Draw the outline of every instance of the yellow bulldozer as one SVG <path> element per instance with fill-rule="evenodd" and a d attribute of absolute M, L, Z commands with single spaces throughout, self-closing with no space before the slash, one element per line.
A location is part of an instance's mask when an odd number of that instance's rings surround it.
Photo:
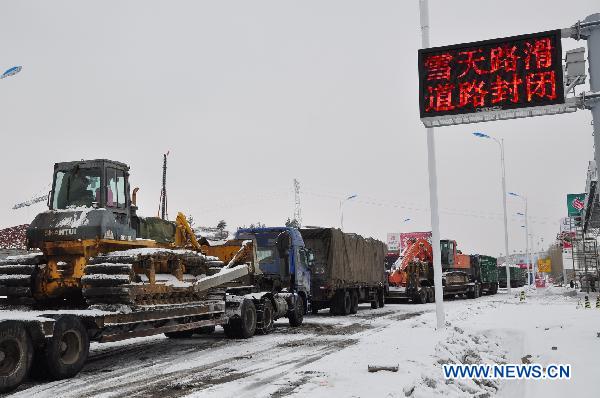
<path fill-rule="evenodd" d="M 231 241 L 215 248 L 199 242 L 183 214 L 179 212 L 174 222 L 157 217 L 141 217 L 137 215 L 136 196 L 138 188 L 131 192 L 129 182 L 129 167 L 123 163 L 104 159 L 56 163 L 54 167 L 52 189 L 48 197 L 48 210 L 37 215 L 27 229 L 27 247 L 40 251 L 0 261 L 0 295 L 6 296 L 10 302 L 25 302 L 45 306 L 71 304 L 116 304 L 139 305 L 178 303 L 202 299 L 226 279 L 220 277 L 224 266 L 232 268 L 240 264 L 251 263 L 252 251 L 251 242 Z M 248 268 L 241 267 L 235 275 L 228 275 L 227 281 L 236 276 L 242 277 L 248 273 Z"/>

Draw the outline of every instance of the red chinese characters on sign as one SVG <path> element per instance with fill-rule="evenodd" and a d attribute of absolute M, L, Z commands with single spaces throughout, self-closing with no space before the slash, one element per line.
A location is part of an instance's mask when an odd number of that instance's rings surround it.
<path fill-rule="evenodd" d="M 421 96 L 422 102 L 421 109 L 422 117 L 450 114 L 474 112 L 481 108 L 494 107 L 499 109 L 546 105 L 563 101 L 562 84 L 560 35 L 556 32 L 496 40 L 476 45 L 458 45 L 436 51 L 432 49 L 423 50 L 420 59 Z"/>
<path fill-rule="evenodd" d="M 425 64 L 428 72 L 427 80 L 446 80 L 450 78 L 450 74 L 451 70 L 450 65 L 450 61 L 454 58 L 448 54 L 442 54 L 440 55 L 436 55 L 429 57 L 425 60 Z"/>

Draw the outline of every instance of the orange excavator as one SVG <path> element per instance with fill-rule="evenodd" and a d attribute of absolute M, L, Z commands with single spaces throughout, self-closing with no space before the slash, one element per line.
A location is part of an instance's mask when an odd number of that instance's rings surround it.
<path fill-rule="evenodd" d="M 388 279 L 390 285 L 395 286 L 406 286 L 407 280 L 407 276 L 406 269 L 411 262 L 426 262 L 428 263 L 433 261 L 432 246 L 426 239 L 420 238 L 416 239 L 411 239 L 407 242 L 407 246 L 391 269 Z"/>
<path fill-rule="evenodd" d="M 432 246 L 428 240 L 421 238 L 414 238 L 407 241 L 407 245 L 402 254 L 391 269 L 388 279 L 390 286 L 406 286 L 408 281 L 407 274 L 407 269 L 410 263 L 423 263 L 432 264 L 433 260 Z M 440 240 L 441 258 L 442 269 L 445 271 L 452 269 L 468 269 L 470 266 L 470 256 L 462 254 L 457 248 L 456 240 Z"/>

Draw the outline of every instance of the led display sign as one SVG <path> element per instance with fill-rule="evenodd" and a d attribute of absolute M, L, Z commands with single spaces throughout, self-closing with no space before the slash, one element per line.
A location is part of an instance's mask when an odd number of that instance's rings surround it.
<path fill-rule="evenodd" d="M 418 50 L 418 61 L 420 97 L 420 118 L 425 118 L 532 107 L 560 104 L 565 102 L 561 56 L 562 55 L 560 30 L 545 32 L 484 41 Z"/>

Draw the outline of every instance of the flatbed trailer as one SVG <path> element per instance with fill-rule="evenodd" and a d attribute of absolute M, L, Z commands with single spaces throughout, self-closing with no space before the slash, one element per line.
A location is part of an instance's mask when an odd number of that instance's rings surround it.
<path fill-rule="evenodd" d="M 409 301 L 413 303 L 423 304 L 435 301 L 435 292 L 433 276 L 433 268 L 431 263 L 414 262 L 407 267 L 407 281 L 406 286 L 389 286 L 386 296 L 388 301 L 393 302 Z M 444 299 L 448 299 L 463 295 L 470 299 L 479 297 L 480 287 L 478 283 L 470 280 L 469 275 L 462 271 L 455 270 L 442 273 Z"/>
<path fill-rule="evenodd" d="M 31 373 L 37 377 L 53 379 L 63 379 L 75 376 L 83 368 L 88 355 L 90 342 L 113 342 L 132 338 L 163 334 L 171 338 L 185 338 L 195 334 L 208 334 L 213 332 L 216 326 L 224 326 L 228 336 L 238 338 L 248 338 L 253 336 L 256 330 L 256 308 L 251 297 L 228 294 L 222 289 L 210 293 L 206 300 L 182 304 L 156 305 L 131 309 L 123 308 L 113 311 L 93 309 L 73 310 L 23 310 L 17 307 L 3 306 L 0 310 L 0 392 L 7 392 L 19 386 Z"/>

